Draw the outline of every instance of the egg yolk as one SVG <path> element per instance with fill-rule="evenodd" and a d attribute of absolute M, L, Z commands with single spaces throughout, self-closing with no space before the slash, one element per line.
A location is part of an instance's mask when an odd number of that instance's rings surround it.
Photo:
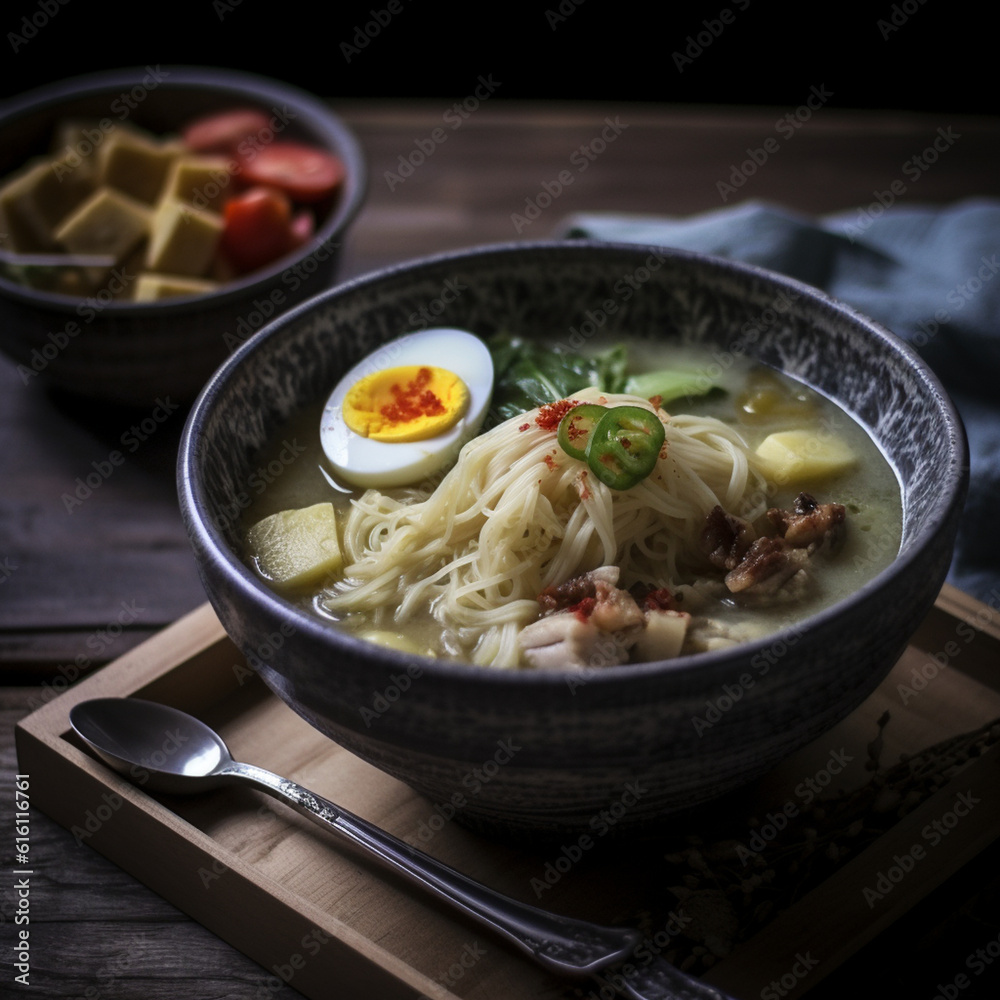
<path fill-rule="evenodd" d="M 463 381 L 452 372 L 437 367 L 413 365 L 391 368 L 368 375 L 354 384 L 345 396 L 343 407 L 344 418 L 348 427 L 357 434 L 374 440 L 388 442 L 404 442 L 424 440 L 441 434 L 453 427 L 465 413 L 469 402 L 469 391 Z"/>

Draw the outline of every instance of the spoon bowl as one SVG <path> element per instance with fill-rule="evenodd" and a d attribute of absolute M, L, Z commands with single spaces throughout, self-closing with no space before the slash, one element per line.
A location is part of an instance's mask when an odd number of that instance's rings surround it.
<path fill-rule="evenodd" d="M 70 710 L 70 723 L 79 736 L 113 769 L 135 782 L 156 791 L 177 795 L 210 790 L 239 779 L 235 771 L 235 763 L 226 744 L 216 732 L 196 718 L 158 703 L 139 699 L 101 698 L 80 703 Z"/>

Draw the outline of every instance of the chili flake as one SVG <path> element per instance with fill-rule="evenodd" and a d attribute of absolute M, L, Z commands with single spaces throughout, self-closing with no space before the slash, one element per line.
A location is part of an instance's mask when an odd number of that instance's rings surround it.
<path fill-rule="evenodd" d="M 429 368 L 421 367 L 414 378 L 403 387 L 397 382 L 390 387 L 394 402 L 381 407 L 380 412 L 388 421 L 395 423 L 405 423 L 423 416 L 434 416 L 445 412 L 445 407 L 440 398 L 432 391 L 426 389 L 432 378 Z"/>
<path fill-rule="evenodd" d="M 577 405 L 576 401 L 564 399 L 553 403 L 542 405 L 535 419 L 535 423 L 544 430 L 556 430 L 565 414 Z"/>

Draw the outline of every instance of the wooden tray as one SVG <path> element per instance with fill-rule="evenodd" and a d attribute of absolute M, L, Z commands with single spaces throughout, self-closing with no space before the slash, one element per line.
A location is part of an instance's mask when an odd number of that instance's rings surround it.
<path fill-rule="evenodd" d="M 994 746 L 1000 715 L 1000 614 L 947 586 L 891 677 L 851 717 L 754 785 L 710 810 L 677 823 L 679 838 L 624 845 L 608 837 L 571 865 L 557 846 L 531 851 L 496 844 L 467 831 L 432 803 L 320 736 L 265 689 L 225 635 L 209 605 L 203 606 L 27 717 L 16 729 L 19 768 L 32 778 L 32 803 L 89 844 L 307 997 L 351 997 L 528 1000 L 601 994 L 593 983 L 571 984 L 541 971 L 510 947 L 472 926 L 265 795 L 241 788 L 183 799 L 152 795 L 113 774 L 80 747 L 68 724 L 68 711 L 79 701 L 98 696 L 137 696 L 173 703 L 219 728 L 237 757 L 286 775 L 502 891 L 548 908 L 608 923 L 632 923 L 647 933 L 638 963 L 659 952 L 740 998 L 758 997 L 775 980 L 792 999 L 815 985 L 992 841 L 1000 830 L 1000 751 Z M 873 746 L 882 746 L 881 782 L 890 763 L 981 727 L 980 753 L 941 771 L 914 807 L 900 816 L 868 807 L 848 830 L 817 827 L 813 793 L 822 790 L 830 817 L 864 798 L 873 776 L 865 766 Z M 710 905 L 720 872 L 731 881 L 746 878 L 747 906 L 715 909 Z M 792 849 L 782 838 L 797 828 Z"/>

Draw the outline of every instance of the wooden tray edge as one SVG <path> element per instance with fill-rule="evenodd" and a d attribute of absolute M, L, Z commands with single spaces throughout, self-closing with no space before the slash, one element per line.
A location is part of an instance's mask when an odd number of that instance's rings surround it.
<path fill-rule="evenodd" d="M 377 982 L 379 997 L 414 996 L 415 992 L 445 1000 L 460 998 L 319 909 L 305 916 L 309 904 L 268 880 L 129 783 L 107 772 L 60 736 L 69 729 L 68 712 L 78 701 L 109 694 L 131 696 L 197 654 L 231 642 L 207 602 L 26 717 L 16 727 L 17 752 L 25 770 L 67 769 L 88 792 L 72 801 L 47 801 L 43 795 L 35 796 L 39 807 L 68 829 L 110 787 L 137 812 L 150 837 L 164 826 L 180 851 L 191 852 L 192 871 L 219 863 L 238 880 L 241 911 L 254 912 L 250 902 L 275 898 L 288 916 L 287 933 L 262 940 L 252 927 L 232 927 L 231 916 L 206 905 L 190 887 L 181 892 L 174 879 L 167 885 L 157 878 L 155 866 L 130 852 L 128 845 L 98 831 L 87 840 L 101 853 L 265 968 L 287 967 L 295 946 L 317 927 L 336 942 L 337 968 L 359 985 L 359 996 L 369 995 Z M 822 911 L 841 912 L 842 885 L 868 885 L 899 853 L 913 846 L 915 832 L 936 816 L 955 789 L 995 787 L 1000 754 L 991 751 L 845 865 L 837 879 L 823 883 L 774 920 L 741 949 L 736 964 L 730 956 L 702 978 L 720 988 L 737 989 L 749 967 L 778 981 L 788 970 L 774 956 L 789 954 L 791 941 L 807 952 L 816 942 L 801 914 L 822 906 Z M 1000 835 L 1000 803 L 992 803 L 977 816 L 988 815 L 993 827 L 966 826 L 962 837 L 952 838 L 948 865 L 939 866 L 935 879 L 914 881 L 893 892 L 893 898 L 860 939 L 856 933 L 837 945 L 826 936 L 822 979 Z M 953 588 L 944 588 L 936 606 L 948 616 L 968 622 L 991 639 L 1000 640 L 1000 617 L 996 610 Z M 326 997 L 330 985 L 322 970 L 304 968 L 293 985 L 310 997 Z M 784 994 L 793 999 L 816 983 L 806 978 Z M 856 920 L 856 914 L 847 914 L 842 921 Z"/>

